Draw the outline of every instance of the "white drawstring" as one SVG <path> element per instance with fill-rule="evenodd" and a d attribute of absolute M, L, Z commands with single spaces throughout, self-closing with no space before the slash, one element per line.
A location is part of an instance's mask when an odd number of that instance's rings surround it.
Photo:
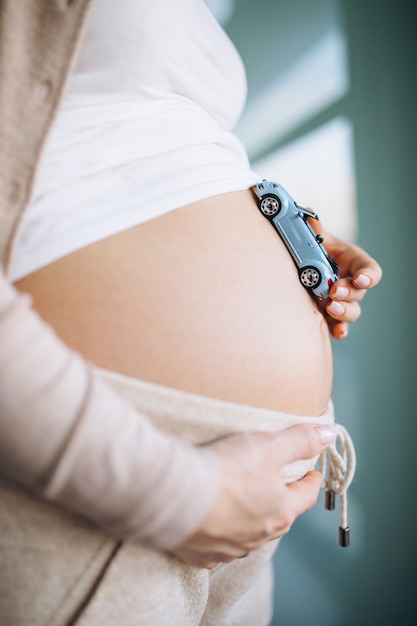
<path fill-rule="evenodd" d="M 322 453 L 320 457 L 320 470 L 323 476 L 323 487 L 326 488 L 326 501 L 325 505 L 327 510 L 334 510 L 335 506 L 335 495 L 340 495 L 340 513 L 339 544 L 344 547 L 349 546 L 349 530 L 347 516 L 347 490 L 353 479 L 356 467 L 356 456 L 354 446 L 351 438 L 347 430 L 341 424 L 336 424 L 336 441 L 328 446 Z"/>

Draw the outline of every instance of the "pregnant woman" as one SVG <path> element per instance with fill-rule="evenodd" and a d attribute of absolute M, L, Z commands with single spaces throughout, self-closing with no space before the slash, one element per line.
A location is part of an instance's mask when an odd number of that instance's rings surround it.
<path fill-rule="evenodd" d="M 253 431 L 275 432 L 298 424 L 331 425 L 334 419 L 331 411 L 332 363 L 330 332 L 339 339 L 347 333 L 347 323 L 357 319 L 365 289 L 379 281 L 380 267 L 359 248 L 328 238 L 326 247 L 341 265 L 342 280 L 332 287 L 332 298 L 324 311 L 299 283 L 296 268 L 283 243 L 257 209 L 251 187 L 262 177 L 250 169 L 244 149 L 230 131 L 241 113 L 245 97 L 245 75 L 238 54 L 202 0 L 97 1 L 73 3 L 56 2 L 50 25 L 44 20 L 45 36 L 53 38 L 53 20 L 73 20 L 78 49 L 41 161 L 31 202 L 13 237 L 4 242 L 9 261 L 8 276 L 20 292 L 29 294 L 39 315 L 67 345 L 91 363 L 95 378 L 150 418 L 158 430 L 196 446 L 232 434 Z M 194 552 L 196 536 L 171 536 L 158 542 L 159 526 L 154 524 L 140 542 L 113 539 L 80 518 L 7 486 L 3 492 L 22 523 L 21 535 L 31 534 L 40 560 L 51 578 L 49 595 L 32 573 L 31 586 L 41 620 L 54 616 L 54 623 L 105 624 L 267 624 L 270 617 L 271 576 L 270 559 L 277 542 L 260 538 L 234 554 L 218 551 L 198 560 Z M 88 457 L 77 443 L 81 478 L 66 491 L 60 451 L 53 463 L 60 469 L 48 489 L 58 501 L 83 514 L 82 498 L 108 500 L 111 489 L 107 466 L 112 464 L 111 453 L 103 458 L 103 472 L 95 492 L 77 498 L 89 473 Z M 286 466 L 286 481 L 296 481 L 312 470 L 321 445 L 315 443 L 304 456 L 289 453 L 282 463 L 315 456 Z M 175 478 L 163 494 L 168 510 L 174 489 L 187 481 L 167 459 L 164 470 Z M 117 502 L 111 515 L 102 513 L 103 527 L 110 531 L 117 526 Z M 135 529 L 127 527 L 119 538 L 135 539 Z M 107 426 L 98 420 L 94 434 L 99 439 Z M 288 514 L 288 528 L 300 510 L 294 505 Z M 186 517 L 195 505 L 187 500 L 181 503 Z M 227 440 L 208 448 L 221 455 Z M 42 97 L 47 98 L 52 85 L 44 79 Z M 267 537 L 274 540 L 287 531 L 284 526 Z M 255 464 L 258 449 L 246 447 Z M 25 561 L 15 575 L 31 569 Z M 64 559 L 70 574 L 62 574 Z M 38 530 L 47 523 L 48 535 Z M 60 577 L 46 562 L 61 570 Z M 154 548 L 167 546 L 171 554 Z M 208 487 L 207 502 L 214 496 Z M 162 460 L 155 454 L 155 468 Z"/>

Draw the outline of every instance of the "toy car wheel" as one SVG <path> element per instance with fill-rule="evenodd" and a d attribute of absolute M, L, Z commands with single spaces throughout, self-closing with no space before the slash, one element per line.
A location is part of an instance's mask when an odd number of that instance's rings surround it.
<path fill-rule="evenodd" d="M 279 199 L 272 195 L 268 195 L 263 198 L 260 205 L 260 209 L 262 213 L 266 216 L 270 217 L 275 215 L 279 212 L 281 208 L 281 204 Z"/>
<path fill-rule="evenodd" d="M 302 268 L 300 272 L 300 280 L 303 286 L 307 288 L 312 289 L 320 283 L 321 279 L 321 275 L 319 271 L 314 267 L 308 266 L 309 267 Z"/>

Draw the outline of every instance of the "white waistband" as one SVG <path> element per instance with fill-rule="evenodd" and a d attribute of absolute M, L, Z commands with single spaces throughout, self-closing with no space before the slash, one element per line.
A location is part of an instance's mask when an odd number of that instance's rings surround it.
<path fill-rule="evenodd" d="M 330 400 L 327 411 L 319 416 L 301 416 L 274 410 L 249 406 L 198 395 L 140 380 L 107 370 L 95 368 L 101 379 L 111 386 L 137 409 L 148 416 L 156 427 L 163 431 L 196 444 L 204 443 L 216 438 L 239 432 L 275 432 L 301 423 L 322 424 L 334 424 L 333 404 Z M 341 424 L 336 424 L 337 440 L 324 451 L 320 458 L 320 470 L 323 475 L 323 486 L 326 490 L 326 508 L 332 510 L 335 505 L 334 500 L 336 495 L 340 496 L 340 511 L 339 544 L 343 546 L 349 546 L 349 530 L 347 516 L 347 490 L 353 479 L 356 467 L 355 450 L 348 431 Z M 298 461 L 285 466 L 282 473 L 283 477 L 290 482 L 297 480 L 315 467 L 318 458 Z"/>
<path fill-rule="evenodd" d="M 97 369 L 99 376 L 135 408 L 148 416 L 155 426 L 168 434 L 181 438 L 198 445 L 231 434 L 243 432 L 275 432 L 301 423 L 322 424 L 330 424 L 334 423 L 333 406 L 331 402 L 326 412 L 320 416 L 301 416 L 274 410 L 255 407 L 198 395 L 140 380 L 107 370 Z M 296 480 L 312 469 L 318 460 L 317 459 L 301 460 L 284 467 L 283 476 L 289 481 Z"/>

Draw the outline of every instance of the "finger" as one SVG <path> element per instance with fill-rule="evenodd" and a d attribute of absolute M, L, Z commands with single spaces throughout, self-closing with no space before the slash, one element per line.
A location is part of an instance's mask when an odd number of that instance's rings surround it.
<path fill-rule="evenodd" d="M 332 300 L 351 302 L 359 302 L 363 299 L 367 292 L 367 289 L 359 289 L 353 284 L 351 279 L 340 279 L 332 285 L 330 290 L 329 295 Z"/>
<path fill-rule="evenodd" d="M 198 567 L 203 568 L 211 569 L 221 562 L 228 563 L 242 556 L 242 554 L 247 554 L 247 550 L 242 548 L 234 555 L 220 551 L 210 551 L 199 553 L 192 550 L 178 550 L 170 552 L 171 555 L 186 563 L 189 563 Z"/>
<path fill-rule="evenodd" d="M 280 511 L 275 528 L 271 533 L 268 542 L 283 536 L 289 532 L 296 518 L 312 508 L 317 501 L 322 485 L 322 476 L 320 472 L 313 470 L 299 480 L 287 485 L 286 500 L 285 510 L 286 510 L 285 516 Z"/>
<path fill-rule="evenodd" d="M 355 286 L 359 288 L 367 289 L 378 284 L 382 277 L 382 270 L 378 262 L 374 259 L 364 250 L 358 246 L 351 246 L 354 251 L 353 257 L 350 266 L 352 280 Z"/>
<path fill-rule="evenodd" d="M 347 337 L 349 332 L 349 327 L 347 322 L 342 321 L 338 321 L 331 317 L 325 312 L 325 316 L 327 324 L 328 324 L 329 330 L 333 338 L 337 340 L 341 340 Z"/>
<path fill-rule="evenodd" d="M 341 267 L 340 274 L 342 278 L 346 277 L 351 278 L 353 287 L 366 290 L 377 285 L 380 281 L 382 277 L 382 269 L 375 259 L 374 259 L 360 247 L 352 244 L 347 244 L 343 242 L 339 242 L 329 246 L 329 252 L 333 254 Z"/>
<path fill-rule="evenodd" d="M 357 321 L 361 314 L 361 308 L 358 302 L 343 302 L 332 300 L 326 305 L 326 311 L 330 316 L 336 320 L 345 322 L 350 323 Z"/>
<path fill-rule="evenodd" d="M 295 518 L 309 510 L 314 506 L 317 501 L 322 485 L 322 474 L 316 470 L 312 470 L 299 480 L 287 485 L 287 494 L 289 498 L 289 505 L 294 513 Z"/>
<path fill-rule="evenodd" d="M 339 340 L 345 339 L 348 336 L 349 330 L 348 324 L 345 322 L 337 322 L 332 319 L 330 325 L 330 332 L 334 339 Z"/>
<path fill-rule="evenodd" d="M 336 431 L 334 427 L 330 425 L 324 425 L 316 426 L 308 424 L 300 424 L 283 430 L 272 437 L 273 453 L 280 460 L 280 465 L 284 465 L 291 462 L 303 459 L 309 459 L 319 454 L 327 445 L 335 440 L 336 436 Z"/>
<path fill-rule="evenodd" d="M 320 220 L 316 220 L 310 219 L 309 222 L 315 231 L 324 235 L 324 245 L 330 254 L 338 257 L 337 260 L 341 266 L 342 276 L 351 276 L 355 287 L 362 289 L 367 289 L 375 286 L 380 282 L 383 273 L 381 267 L 378 262 L 359 246 L 342 240 L 326 232 Z"/>
<path fill-rule="evenodd" d="M 373 263 L 368 265 L 369 266 L 361 267 L 355 271 L 352 277 L 352 282 L 355 287 L 359 289 L 367 289 L 373 287 L 379 283 L 382 277 L 382 270 L 377 262 L 373 260 Z"/>

